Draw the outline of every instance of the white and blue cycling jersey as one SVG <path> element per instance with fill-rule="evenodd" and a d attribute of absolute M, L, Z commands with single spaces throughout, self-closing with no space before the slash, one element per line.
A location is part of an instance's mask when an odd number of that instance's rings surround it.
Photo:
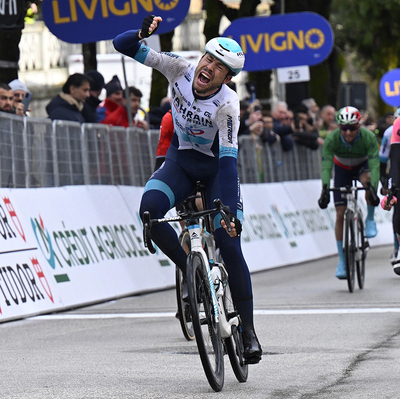
<path fill-rule="evenodd" d="M 393 125 L 386 129 L 383 135 L 379 151 L 379 158 L 381 163 L 387 163 L 388 159 L 389 159 L 390 151 L 391 140 L 393 129 Z"/>
<path fill-rule="evenodd" d="M 240 195 L 238 183 L 237 167 L 238 137 L 240 106 L 237 94 L 223 83 L 217 92 L 207 97 L 198 96 L 194 91 L 192 86 L 196 67 L 183 58 L 173 53 L 159 53 L 145 45 L 140 43 L 136 30 L 131 30 L 117 36 L 114 40 L 114 46 L 118 51 L 131 57 L 143 64 L 159 71 L 168 79 L 171 90 L 171 105 L 174 127 L 174 135 L 166 159 L 182 162 L 183 157 L 179 156 L 179 152 L 185 150 L 193 150 L 214 159 L 203 162 L 201 158 L 191 157 L 183 167 L 187 170 L 196 167 L 193 163 L 198 162 L 200 169 L 206 162 L 209 173 L 213 168 L 213 175 L 221 174 L 220 183 L 222 199 L 233 211 L 241 221 L 243 217 L 241 210 Z"/>

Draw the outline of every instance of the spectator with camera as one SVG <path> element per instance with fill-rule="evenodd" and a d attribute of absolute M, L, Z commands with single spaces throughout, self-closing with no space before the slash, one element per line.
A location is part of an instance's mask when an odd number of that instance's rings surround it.
<path fill-rule="evenodd" d="M 271 115 L 273 118 L 273 130 L 280 138 L 281 145 L 283 151 L 289 151 L 293 149 L 294 145 L 294 141 L 292 137 L 293 131 L 293 127 L 288 115 L 288 108 L 287 103 L 283 101 L 279 101 L 272 106 Z"/>
<path fill-rule="evenodd" d="M 312 125 L 313 120 L 308 113 L 307 107 L 303 105 L 298 105 L 294 110 L 294 119 L 293 138 L 296 144 L 304 146 L 313 150 L 318 149 L 320 145 L 323 145 L 324 141 L 319 135 L 319 133 L 315 126 Z"/>

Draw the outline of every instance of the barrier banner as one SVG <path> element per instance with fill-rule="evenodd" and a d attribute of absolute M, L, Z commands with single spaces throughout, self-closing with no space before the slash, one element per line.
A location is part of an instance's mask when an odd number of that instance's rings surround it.
<path fill-rule="evenodd" d="M 102 302 L 124 296 L 173 287 L 175 283 L 175 265 L 159 250 L 153 255 L 144 247 L 141 222 L 138 213 L 143 188 L 126 186 L 69 186 L 56 188 L 18 189 L 0 189 L 0 322 Z M 327 210 L 319 210 L 317 203 L 321 187 L 320 180 L 242 185 L 245 218 L 242 235 L 243 252 L 251 272 L 292 264 L 336 254 L 334 231 L 335 212 L 332 200 Z M 376 207 L 376 219 L 378 227 L 378 236 L 370 240 L 370 246 L 393 243 L 393 236 L 391 218 L 393 214 Z M 366 216 L 365 199 L 360 196 L 360 203 Z M 178 234 L 181 228 L 177 222 L 173 226 Z M 176 215 L 172 209 L 167 215 Z"/>
<path fill-rule="evenodd" d="M 1 243 L 0 260 L 0 322 L 9 319 L 98 302 L 135 293 L 164 288 L 173 284 L 175 268 L 163 253 L 153 256 L 143 247 L 141 223 L 136 215 L 129 211 L 117 186 L 72 186 L 61 188 L 55 188 L 0 190 L 0 212 L 1 216 L 0 239 Z M 137 209 L 142 189 L 131 187 Z"/>

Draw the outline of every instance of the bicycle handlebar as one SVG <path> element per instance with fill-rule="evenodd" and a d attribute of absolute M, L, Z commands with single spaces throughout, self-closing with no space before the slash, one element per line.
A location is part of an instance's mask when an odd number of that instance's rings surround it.
<path fill-rule="evenodd" d="M 196 212 L 190 211 L 189 212 L 180 214 L 179 216 L 166 218 L 156 219 L 151 219 L 149 211 L 145 211 L 143 215 L 143 239 L 145 247 L 153 254 L 156 252 L 151 240 L 151 227 L 156 224 L 170 222 L 177 222 L 192 219 L 198 219 L 204 216 L 209 215 L 215 212 L 219 212 L 224 220 L 229 232 L 231 231 L 230 222 L 230 210 L 229 206 L 225 206 L 220 199 L 215 199 L 214 202 L 216 208 Z"/>

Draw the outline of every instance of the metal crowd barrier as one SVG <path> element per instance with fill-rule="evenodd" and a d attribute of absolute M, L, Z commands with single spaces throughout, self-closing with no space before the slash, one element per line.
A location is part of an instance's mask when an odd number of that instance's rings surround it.
<path fill-rule="evenodd" d="M 111 127 L 101 124 L 80 124 L 75 122 L 16 116 L 0 112 L 0 187 L 22 188 L 62 186 L 66 185 L 101 184 L 144 186 L 154 169 L 159 134 L 159 130 L 145 130 L 134 128 Z M 239 139 L 238 168 L 239 176 L 242 183 L 253 183 L 276 182 L 291 180 L 303 180 L 320 178 L 321 168 L 321 150 L 312 150 L 297 145 L 291 152 L 283 152 L 279 143 L 269 146 L 256 145 L 250 137 L 242 135 Z"/>

